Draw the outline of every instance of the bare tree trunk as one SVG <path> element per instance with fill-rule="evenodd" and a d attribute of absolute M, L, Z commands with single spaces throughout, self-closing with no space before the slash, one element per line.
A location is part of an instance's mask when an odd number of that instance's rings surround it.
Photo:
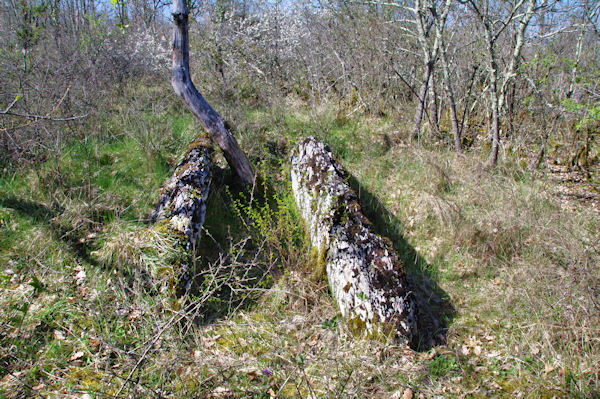
<path fill-rule="evenodd" d="M 172 85 L 174 89 L 223 152 L 226 159 L 230 166 L 245 184 L 251 184 L 254 180 L 254 173 L 252 167 L 222 118 L 206 101 L 198 91 L 191 80 L 189 67 L 188 11 L 185 0 L 173 0 L 173 18 L 175 23 L 173 45 Z"/>
<path fill-rule="evenodd" d="M 543 0 L 538 7 L 537 0 L 520 0 L 513 3 L 513 9 L 504 21 L 497 21 L 491 16 L 489 7 L 483 7 L 475 0 L 469 0 L 468 4 L 479 20 L 485 34 L 489 73 L 488 78 L 489 82 L 492 120 L 491 132 L 492 140 L 492 152 L 490 160 L 490 165 L 496 165 L 497 163 L 500 140 L 500 115 L 505 106 L 507 93 L 509 85 L 516 76 L 520 65 L 521 53 L 524 44 L 525 32 L 532 18 L 538 10 L 547 6 L 548 0 Z M 510 59 L 502 74 L 499 69 L 497 40 L 502 30 L 514 22 L 518 22 L 514 38 L 515 42 Z M 526 3 L 525 11 L 519 13 L 518 10 Z"/>
<path fill-rule="evenodd" d="M 448 62 L 447 62 L 445 49 L 442 49 L 442 66 L 444 78 L 444 84 L 450 112 L 452 127 L 455 148 L 458 153 L 462 153 L 461 133 L 459 125 L 455 99 L 454 93 L 450 79 Z"/>
<path fill-rule="evenodd" d="M 491 157 L 489 162 L 493 167 L 497 164 L 500 140 L 500 102 L 497 87 L 498 78 L 497 73 L 497 67 L 493 45 L 493 41 L 490 40 L 488 49 L 490 60 L 490 83 L 489 87 L 490 91 L 490 95 L 492 123 L 491 127 L 492 149 Z"/>
<path fill-rule="evenodd" d="M 428 89 L 428 85 L 433 68 L 433 61 L 430 60 L 427 64 L 425 73 L 422 80 L 418 95 L 418 104 L 415 112 L 414 125 L 413 131 L 411 137 L 412 140 L 418 139 L 420 133 L 421 125 L 426 105 L 426 98 Z"/>
<path fill-rule="evenodd" d="M 429 95 L 429 117 L 431 126 L 434 131 L 439 132 L 438 104 L 437 94 L 435 84 L 435 74 L 431 73 L 428 85 Z"/>
<path fill-rule="evenodd" d="M 425 68 L 422 83 L 419 92 L 418 104 L 415 113 L 414 126 L 411 139 L 415 139 L 419 136 L 423 115 L 425 111 L 425 102 L 430 80 L 433 82 L 433 73 L 440 44 L 440 38 L 437 34 L 432 43 L 429 41 L 431 29 L 433 22 L 429 21 L 427 17 L 430 14 L 440 30 L 443 30 L 445 25 L 452 1 L 453 0 L 445 0 L 442 7 L 441 13 L 439 13 L 434 3 L 426 0 L 417 0 L 414 5 L 410 10 L 415 14 L 415 23 L 417 30 L 417 38 L 421 46 Z M 434 128 L 438 128 L 437 113 L 437 106 L 432 106 L 433 118 L 432 123 Z M 435 97 L 432 84 L 432 91 L 431 96 Z M 435 102 L 435 98 L 430 99 Z"/>
<path fill-rule="evenodd" d="M 440 52 L 443 76 L 444 88 L 445 93 L 448 100 L 448 104 L 450 112 L 455 149 L 458 153 L 462 153 L 461 135 L 456 108 L 456 103 L 454 95 L 454 92 L 450 78 L 449 63 L 447 57 L 447 53 L 444 40 L 442 27 L 438 26 L 440 22 L 436 21 L 436 35 L 440 44 Z"/>
<path fill-rule="evenodd" d="M 507 92 L 510 83 L 512 83 L 517 74 L 521 61 L 521 53 L 524 45 L 525 33 L 526 30 L 537 9 L 546 7 L 548 0 L 543 0 L 539 6 L 537 4 L 537 0 L 527 0 L 527 6 L 525 11 L 518 22 L 518 27 L 514 37 L 515 42 L 509 64 L 506 68 L 502 81 L 498 75 L 497 80 L 502 83 L 498 94 L 499 102 L 499 110 L 501 111 L 505 104 Z"/>
<path fill-rule="evenodd" d="M 292 153 L 292 167 L 291 171 L 292 187 L 297 205 L 310 235 L 312 245 L 318 257 L 316 263 L 318 268 L 325 268 L 330 288 L 352 332 L 373 337 L 391 334 L 401 342 L 408 343 L 416 331 L 416 322 L 414 298 L 407 285 L 405 268 L 388 240 L 373 233 L 369 222 L 362 213 L 356 193 L 346 183 L 347 173 L 335 159 L 327 146 L 311 137 L 304 140 Z"/>
<path fill-rule="evenodd" d="M 453 134 L 455 150 L 459 153 L 462 153 L 461 130 L 460 132 L 454 96 L 452 92 L 449 92 L 448 97 L 449 95 L 449 103 L 451 118 Z"/>
<path fill-rule="evenodd" d="M 536 171 L 543 160 L 549 135 L 549 131 L 546 128 L 547 124 L 545 121 L 543 125 L 544 125 L 542 141 L 539 149 L 534 159 L 532 159 L 528 166 L 529 173 L 532 173 Z"/>
<path fill-rule="evenodd" d="M 492 124 L 491 128 L 492 142 L 492 152 L 490 160 L 490 165 L 494 166 L 497 164 L 499 148 L 500 140 L 500 119 L 497 98 L 492 98 Z M 495 93 L 490 96 L 495 97 Z"/>
<path fill-rule="evenodd" d="M 578 69 L 581 58 L 583 40 L 585 35 L 586 30 L 587 20 L 581 23 L 581 30 L 577 41 L 575 57 L 575 61 L 572 66 L 571 71 L 571 79 L 568 91 L 566 95 L 567 98 L 571 98 L 574 92 L 576 84 L 577 69 Z"/>

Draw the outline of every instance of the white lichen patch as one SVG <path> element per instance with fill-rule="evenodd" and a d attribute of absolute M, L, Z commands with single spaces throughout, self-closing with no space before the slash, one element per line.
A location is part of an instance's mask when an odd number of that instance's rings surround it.
<path fill-rule="evenodd" d="M 169 228 L 176 232 L 183 234 L 187 237 L 186 249 L 191 248 L 196 240 L 200 237 L 201 228 L 204 222 L 206 207 L 211 180 L 211 171 L 213 150 L 208 139 L 198 138 L 190 146 L 178 164 L 171 178 L 166 182 L 161 191 L 158 204 L 151 217 L 154 222 L 165 220 L 169 220 Z"/>
<path fill-rule="evenodd" d="M 343 315 L 348 321 L 351 328 L 361 334 L 372 336 L 394 334 L 399 341 L 409 342 L 416 329 L 414 302 L 407 285 L 404 267 L 388 240 L 373 233 L 370 222 L 363 215 L 356 194 L 346 182 L 347 173 L 335 159 L 327 146 L 309 136 L 293 152 L 291 173 L 292 187 L 297 205 L 309 231 L 312 245 L 325 255 L 326 268 L 329 285 Z"/>

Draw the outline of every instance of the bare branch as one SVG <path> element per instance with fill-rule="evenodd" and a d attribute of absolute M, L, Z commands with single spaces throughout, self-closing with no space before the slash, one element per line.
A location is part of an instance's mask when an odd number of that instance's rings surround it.
<path fill-rule="evenodd" d="M 0 115 L 4 115 L 20 117 L 25 118 L 31 120 L 38 120 L 61 121 L 71 121 L 80 119 L 84 118 L 88 116 L 88 114 L 74 116 L 68 117 L 51 117 L 43 115 L 27 114 L 20 113 L 8 111 L 0 111 Z"/>

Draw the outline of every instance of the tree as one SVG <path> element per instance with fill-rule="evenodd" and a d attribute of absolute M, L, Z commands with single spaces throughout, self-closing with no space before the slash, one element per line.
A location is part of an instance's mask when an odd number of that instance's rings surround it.
<path fill-rule="evenodd" d="M 447 98 L 452 126 L 453 135 L 455 150 L 460 153 L 462 152 L 461 135 L 458 119 L 454 91 L 450 75 L 450 67 L 447 52 L 447 44 L 444 37 L 444 28 L 443 23 L 446 21 L 439 18 L 434 18 L 434 24 L 437 38 L 440 45 L 440 58 L 443 75 L 444 91 Z"/>
<path fill-rule="evenodd" d="M 483 32 L 485 44 L 485 50 L 488 72 L 488 85 L 490 101 L 491 123 L 492 152 L 489 163 L 493 166 L 497 163 L 500 139 L 501 114 L 506 101 L 507 92 L 510 84 L 517 75 L 517 71 L 521 63 L 521 53 L 524 43 L 525 33 L 534 15 L 541 9 L 547 6 L 549 0 L 513 0 L 506 3 L 497 3 L 490 0 L 466 0 L 465 2 L 479 23 L 479 29 Z M 510 29 L 515 24 L 517 25 L 512 35 L 510 54 L 508 60 L 502 60 L 499 47 L 499 39 L 505 33 L 511 34 Z M 499 70 L 504 63 L 504 71 Z"/>
<path fill-rule="evenodd" d="M 410 10 L 415 14 L 415 23 L 417 30 L 417 36 L 423 55 L 424 70 L 418 95 L 418 104 L 415 113 L 415 117 L 412 135 L 413 140 L 419 136 L 422 120 L 425 110 L 425 105 L 427 93 L 431 82 L 432 98 L 435 94 L 433 88 L 433 79 L 435 63 L 439 53 L 443 31 L 450 8 L 452 0 L 445 0 L 441 5 L 441 11 L 438 10 L 439 5 L 433 0 L 416 0 L 414 7 Z M 436 34 L 431 42 L 431 31 L 435 24 L 436 30 Z M 429 111 L 438 113 L 435 108 Z"/>
<path fill-rule="evenodd" d="M 252 184 L 255 177 L 252 167 L 223 119 L 208 103 L 197 90 L 192 81 L 189 70 L 189 53 L 188 20 L 189 12 L 185 0 L 174 0 L 173 5 L 173 18 L 175 23 L 173 44 L 172 85 L 174 90 L 180 97 L 223 152 L 226 159 L 232 169 L 245 184 Z"/>

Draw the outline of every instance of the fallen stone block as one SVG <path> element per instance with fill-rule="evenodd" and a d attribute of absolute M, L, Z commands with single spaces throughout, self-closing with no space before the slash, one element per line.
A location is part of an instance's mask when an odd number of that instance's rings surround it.
<path fill-rule="evenodd" d="M 173 174 L 162 187 L 159 197 L 158 203 L 151 216 L 155 230 L 172 238 L 171 242 L 191 255 L 200 236 L 206 213 L 206 203 L 208 198 L 212 174 L 213 150 L 210 140 L 207 136 L 199 136 L 188 147 L 177 165 Z M 171 270 L 169 278 L 175 280 L 180 290 L 189 284 L 188 268 L 186 264 L 175 265 L 176 270 Z"/>
<path fill-rule="evenodd" d="M 296 202 L 310 236 L 313 248 L 325 266 L 329 286 L 352 333 L 371 337 L 394 336 L 398 341 L 409 343 L 416 331 L 415 308 L 412 294 L 407 287 L 406 273 L 402 263 L 389 240 L 374 233 L 371 224 L 363 214 L 357 194 L 347 183 L 348 174 L 336 160 L 327 146 L 310 136 L 293 150 L 291 162 L 291 173 L 292 187 Z"/>

